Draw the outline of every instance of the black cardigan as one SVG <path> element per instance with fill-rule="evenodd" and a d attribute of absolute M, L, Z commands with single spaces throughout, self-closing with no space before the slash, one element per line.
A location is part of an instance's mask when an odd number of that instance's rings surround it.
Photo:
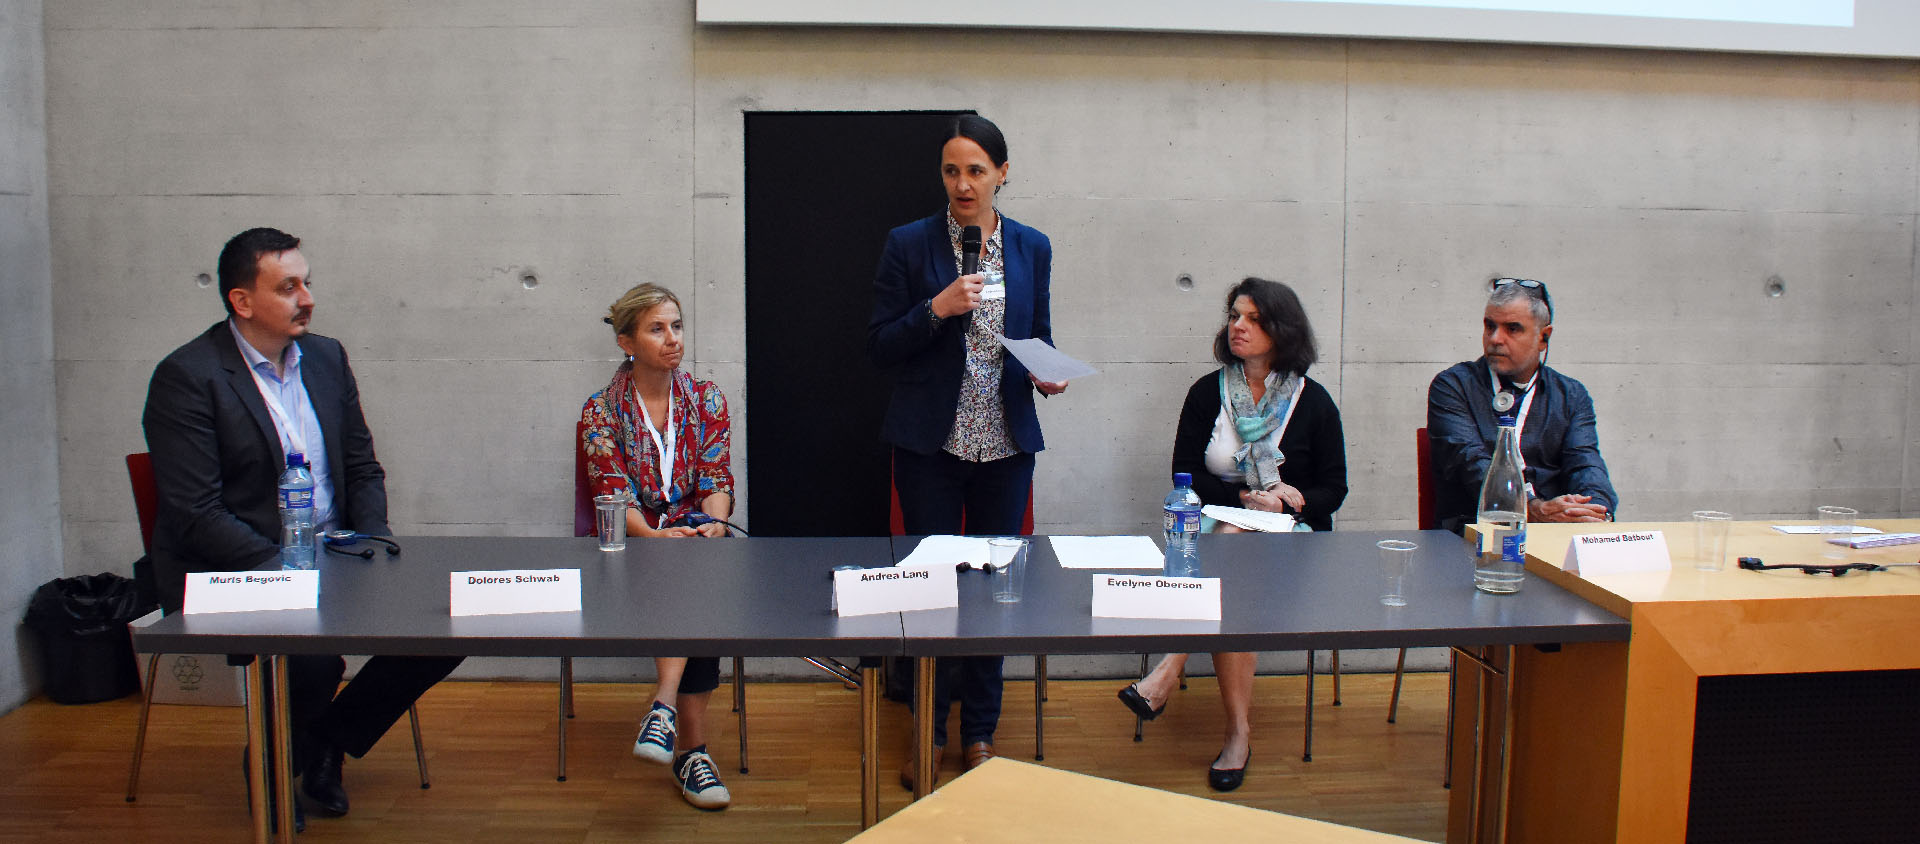
<path fill-rule="evenodd" d="M 1322 384 L 1307 378 L 1298 405 L 1279 444 L 1286 461 L 1279 467 L 1282 481 L 1300 490 L 1306 502 L 1304 513 L 1295 514 L 1298 519 L 1318 531 L 1332 530 L 1332 514 L 1340 508 L 1348 491 L 1342 425 L 1337 407 Z M 1238 493 L 1248 487 L 1243 483 L 1225 483 L 1204 467 L 1204 456 L 1221 409 L 1218 369 L 1200 378 L 1190 389 L 1181 410 L 1172 457 L 1172 472 L 1192 474 L 1193 488 L 1204 504 L 1241 507 Z"/>

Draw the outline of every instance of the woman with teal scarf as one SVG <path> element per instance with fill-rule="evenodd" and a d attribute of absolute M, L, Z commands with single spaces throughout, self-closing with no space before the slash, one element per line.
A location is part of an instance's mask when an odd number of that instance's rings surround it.
<path fill-rule="evenodd" d="M 1228 291 L 1226 323 L 1215 338 L 1214 355 L 1223 367 L 1196 380 L 1181 410 L 1173 452 L 1172 471 L 1189 473 L 1201 502 L 1292 515 L 1298 524 L 1316 530 L 1332 530 L 1332 516 L 1347 494 L 1344 442 L 1339 412 L 1327 390 L 1305 374 L 1318 357 L 1309 321 L 1296 294 L 1286 284 L 1249 277 Z M 1217 791 L 1231 791 L 1241 784 L 1250 754 L 1250 711 L 1256 655 L 1250 653 L 1214 653 L 1213 661 L 1228 721 L 1224 747 L 1209 768 L 1209 785 Z M 1138 715 L 1150 720 L 1162 713 L 1189 655 L 1169 654 L 1147 677 L 1119 691 L 1119 698 Z"/>

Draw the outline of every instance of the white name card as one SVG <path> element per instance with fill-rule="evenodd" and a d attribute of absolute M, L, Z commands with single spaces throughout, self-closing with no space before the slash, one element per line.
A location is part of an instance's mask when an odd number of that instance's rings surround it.
<path fill-rule="evenodd" d="M 838 616 L 850 616 L 958 607 L 956 570 L 952 564 L 931 564 L 834 571 L 834 584 Z"/>
<path fill-rule="evenodd" d="M 1565 557 L 1565 570 L 1587 576 L 1670 570 L 1671 566 L 1669 551 L 1662 531 L 1649 531 L 1577 535 L 1571 538 Z"/>
<path fill-rule="evenodd" d="M 550 570 L 511 570 L 450 572 L 450 607 L 452 616 L 467 616 L 582 611 L 580 569 L 554 569 Z"/>
<path fill-rule="evenodd" d="M 183 613 L 190 614 L 303 609 L 317 609 L 319 574 L 316 570 L 290 570 L 285 571 L 227 572 L 192 572 L 187 574 Z"/>
<path fill-rule="evenodd" d="M 1107 617 L 1217 621 L 1221 619 L 1221 587 L 1219 578 L 1193 578 L 1112 574 L 1095 574 L 1093 578 L 1092 601 L 1092 617 Z"/>

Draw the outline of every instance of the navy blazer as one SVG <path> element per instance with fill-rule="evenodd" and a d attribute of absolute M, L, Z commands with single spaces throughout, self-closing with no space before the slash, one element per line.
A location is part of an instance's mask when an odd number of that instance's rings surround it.
<path fill-rule="evenodd" d="M 1428 424 L 1433 467 L 1438 476 L 1435 484 L 1437 517 L 1442 527 L 1457 533 L 1475 518 L 1479 495 L 1499 432 L 1492 408 L 1493 392 L 1485 357 L 1457 364 L 1435 376 L 1429 387 Z M 1526 479 L 1534 485 L 1535 498 L 1548 499 L 1565 494 L 1587 495 L 1616 513 L 1619 502 L 1599 450 L 1595 413 L 1590 395 L 1579 382 L 1543 365 L 1522 432 L 1521 447 Z"/>
<path fill-rule="evenodd" d="M 890 230 L 874 284 L 874 302 L 867 335 L 867 353 L 878 367 L 896 370 L 896 380 L 882 427 L 882 441 L 925 455 L 940 454 L 953 430 L 965 360 L 964 318 L 958 317 L 932 322 L 929 301 L 959 277 L 943 212 Z M 1051 345 L 1050 302 L 1051 243 L 1045 235 L 1002 214 L 1001 232 L 1006 291 L 1005 336 L 1011 339 L 1039 338 Z M 1021 452 L 1034 453 L 1044 448 L 1027 369 L 1010 355 L 1006 355 L 1001 384 L 1009 437 Z"/>
<path fill-rule="evenodd" d="M 143 415 L 143 426 L 153 465 L 159 505 L 151 551 L 163 606 L 169 613 L 180 609 L 187 572 L 246 570 L 267 562 L 278 554 L 281 531 L 277 500 L 277 482 L 286 465 L 276 428 L 226 321 L 222 320 L 163 359 L 152 376 Z M 360 405 L 356 383 L 343 348 L 335 339 L 309 334 L 296 341 L 302 350 L 301 375 L 325 441 L 334 493 L 334 509 L 341 526 L 372 534 L 389 534 L 384 477 Z"/>

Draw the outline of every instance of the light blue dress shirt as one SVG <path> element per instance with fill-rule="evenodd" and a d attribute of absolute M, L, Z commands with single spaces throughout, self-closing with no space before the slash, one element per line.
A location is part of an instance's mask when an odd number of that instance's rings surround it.
<path fill-rule="evenodd" d="M 283 355 L 284 378 L 276 374 L 270 361 L 244 338 L 230 317 L 229 325 L 241 353 L 249 366 L 261 376 L 260 380 L 274 392 L 273 400 L 277 400 L 299 430 L 305 449 L 304 453 L 314 480 L 315 529 L 322 532 L 336 528 L 333 489 L 323 434 L 300 373 L 301 351 L 297 341 L 289 343 Z M 296 451 L 292 440 L 277 418 L 275 424 L 284 455 Z"/>

